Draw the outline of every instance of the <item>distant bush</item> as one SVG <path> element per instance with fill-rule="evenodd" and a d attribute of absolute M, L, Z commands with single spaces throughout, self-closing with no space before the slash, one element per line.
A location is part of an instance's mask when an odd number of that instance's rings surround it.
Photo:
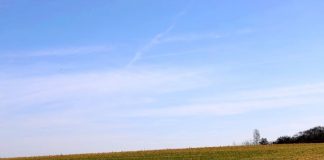
<path fill-rule="evenodd" d="M 264 145 L 268 145 L 269 143 L 267 139 L 268 138 L 261 138 L 260 142 L 259 143 L 259 144 Z"/>

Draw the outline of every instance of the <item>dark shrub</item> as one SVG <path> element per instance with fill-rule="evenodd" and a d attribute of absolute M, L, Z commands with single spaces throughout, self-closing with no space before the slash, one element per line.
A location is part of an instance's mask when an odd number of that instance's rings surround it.
<path fill-rule="evenodd" d="M 264 145 L 268 145 L 269 143 L 267 139 L 268 138 L 261 138 L 260 142 L 259 143 L 259 144 Z"/>

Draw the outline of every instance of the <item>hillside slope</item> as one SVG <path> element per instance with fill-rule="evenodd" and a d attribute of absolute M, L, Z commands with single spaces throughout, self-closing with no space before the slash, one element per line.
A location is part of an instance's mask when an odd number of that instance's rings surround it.
<path fill-rule="evenodd" d="M 290 144 L 288 145 L 278 145 L 256 146 L 248 146 L 226 147 L 216 147 L 200 148 L 182 149 L 164 150 L 144 151 L 128 152 L 108 153 L 86 154 L 73 155 L 55 156 L 32 157 L 24 158 L 0 158 L 2 160 L 236 160 L 240 159 L 251 160 L 265 160 L 269 159 L 274 160 L 303 160 L 307 159 L 314 160 L 319 160 L 324 159 L 324 144 Z"/>

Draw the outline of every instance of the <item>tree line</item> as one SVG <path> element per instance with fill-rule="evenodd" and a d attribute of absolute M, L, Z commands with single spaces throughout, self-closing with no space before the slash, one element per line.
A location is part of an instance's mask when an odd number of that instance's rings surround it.
<path fill-rule="evenodd" d="M 253 132 L 253 140 L 251 141 L 247 141 L 243 142 L 243 145 L 256 145 L 261 144 L 259 145 L 278 144 L 286 144 L 305 143 L 324 143 L 324 127 L 320 126 L 319 126 L 312 128 L 298 133 L 293 136 L 282 136 L 276 139 L 275 141 L 271 142 L 268 141 L 267 138 L 261 138 L 259 130 L 255 129 Z"/>
<path fill-rule="evenodd" d="M 278 138 L 275 142 L 272 143 L 276 144 L 284 144 L 301 143 L 323 143 L 324 141 L 324 127 L 320 126 L 318 126 L 305 131 L 300 132 L 293 136 L 282 136 Z"/>

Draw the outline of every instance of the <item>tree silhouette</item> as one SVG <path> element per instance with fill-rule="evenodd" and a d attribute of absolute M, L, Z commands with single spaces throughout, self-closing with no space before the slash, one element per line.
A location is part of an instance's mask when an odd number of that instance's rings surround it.
<path fill-rule="evenodd" d="M 268 138 L 261 138 L 260 142 L 259 143 L 259 144 L 264 145 L 268 145 L 269 143 L 267 139 Z"/>
<path fill-rule="evenodd" d="M 324 127 L 318 126 L 305 131 L 300 132 L 294 136 L 293 137 L 287 136 L 283 136 L 278 138 L 274 143 L 277 144 L 281 144 L 298 143 L 323 143 L 324 141 Z"/>
<path fill-rule="evenodd" d="M 253 142 L 255 145 L 259 144 L 260 140 L 260 136 L 261 138 L 260 133 L 258 129 L 255 129 L 253 132 Z"/>

